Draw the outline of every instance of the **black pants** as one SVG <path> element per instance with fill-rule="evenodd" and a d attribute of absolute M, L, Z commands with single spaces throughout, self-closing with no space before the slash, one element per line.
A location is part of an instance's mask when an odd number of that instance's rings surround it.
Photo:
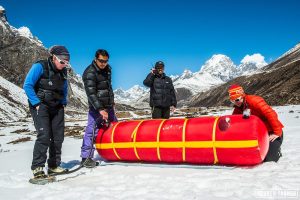
<path fill-rule="evenodd" d="M 169 119 L 170 115 L 170 107 L 152 107 L 152 118 L 155 119 Z"/>
<path fill-rule="evenodd" d="M 283 141 L 283 133 L 282 136 L 277 138 L 277 139 L 272 142 L 270 140 L 269 145 L 269 150 L 264 161 L 264 162 L 268 162 L 273 161 L 277 162 L 282 155 L 281 152 L 281 145 Z"/>
<path fill-rule="evenodd" d="M 64 110 L 63 106 L 54 107 L 50 107 L 44 104 L 40 104 L 38 112 L 34 107 L 30 107 L 30 111 L 33 118 L 34 123 L 37 133 L 37 138 L 35 142 L 33 153 L 33 157 L 31 169 L 33 170 L 39 167 L 44 167 L 47 159 L 47 151 L 49 147 L 48 167 L 53 168 L 59 166 L 61 162 L 61 151 L 62 145 L 64 138 Z"/>

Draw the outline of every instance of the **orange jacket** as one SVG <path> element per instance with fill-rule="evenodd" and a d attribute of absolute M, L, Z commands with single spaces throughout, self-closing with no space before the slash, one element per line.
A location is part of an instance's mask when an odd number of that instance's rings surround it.
<path fill-rule="evenodd" d="M 265 101 L 262 97 L 253 95 L 246 95 L 244 99 L 244 104 L 240 107 L 234 106 L 233 116 L 235 114 L 242 114 L 245 109 L 250 109 L 251 115 L 254 115 L 258 117 L 263 121 L 267 128 L 269 132 L 269 133 L 273 133 L 279 136 L 283 135 L 282 134 L 282 128 L 284 127 L 280 121 L 279 120 L 277 114 Z"/>

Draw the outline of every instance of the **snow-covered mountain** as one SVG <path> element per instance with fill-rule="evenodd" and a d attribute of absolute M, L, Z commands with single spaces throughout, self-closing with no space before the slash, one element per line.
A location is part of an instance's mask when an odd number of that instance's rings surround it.
<path fill-rule="evenodd" d="M 243 58 L 238 66 L 234 64 L 232 60 L 228 56 L 220 54 L 216 54 L 214 55 L 201 66 L 199 71 L 194 73 L 188 69 L 185 69 L 181 75 L 170 75 L 177 93 L 177 97 L 178 101 L 187 99 L 191 96 L 207 90 L 212 87 L 220 85 L 237 77 L 243 75 L 249 75 L 255 73 L 260 69 L 267 64 L 261 54 L 256 53 L 252 55 L 247 55 Z M 115 95 L 116 101 L 128 104 L 135 105 L 145 103 L 149 97 L 149 91 L 142 87 L 136 85 L 129 89 L 125 91 L 121 89 L 115 90 Z"/>
<path fill-rule="evenodd" d="M 13 36 L 15 37 L 17 36 L 24 37 L 28 39 L 32 42 L 38 45 L 39 46 L 43 46 L 42 42 L 35 36 L 33 36 L 33 35 L 28 27 L 23 26 L 19 28 L 15 28 L 15 27 L 10 25 L 7 20 L 5 14 L 1 14 L 4 16 L 0 16 L 1 20 L 0 21 L 0 26 L 2 26 L 4 31 L 8 32 L 9 33 Z M 5 10 L 1 5 L 0 8 L 1 13 L 5 13 Z"/>
<path fill-rule="evenodd" d="M 211 107 L 217 106 L 230 105 L 230 103 L 227 90 L 231 84 L 238 84 L 242 85 L 246 93 L 253 94 L 261 96 L 271 105 L 299 104 L 300 100 L 300 58 L 300 46 L 298 43 L 294 48 L 285 53 L 273 62 L 266 66 L 263 57 L 259 55 L 246 56 L 241 65 L 240 66 L 241 71 L 248 72 L 245 76 L 239 76 L 225 83 L 202 93 L 195 95 L 186 102 L 185 102 L 187 106 L 196 107 L 200 106 Z M 259 70 L 253 71 L 257 66 Z"/>
<path fill-rule="evenodd" d="M 0 9 L 0 74 L 1 77 L 0 82 L 0 121 L 16 121 L 25 117 L 28 115 L 28 107 L 27 98 L 22 88 L 25 77 L 31 66 L 35 61 L 45 59 L 49 56 L 48 50 L 43 45 L 41 41 L 37 37 L 33 36 L 30 30 L 26 27 L 16 28 L 10 25 L 5 16 L 5 11 L 2 6 Z M 82 79 L 70 68 L 68 75 L 69 91 L 67 111 L 70 115 L 82 112 L 88 107 L 87 99 L 84 91 Z"/>
<path fill-rule="evenodd" d="M 201 68 L 201 71 L 199 72 L 211 74 L 210 75 L 219 79 L 224 82 L 225 82 L 231 79 L 236 76 L 237 72 L 237 70 L 236 66 L 233 62 L 228 56 L 220 54 L 215 54 L 217 55 L 214 55 L 207 61 L 205 63 Z"/>
<path fill-rule="evenodd" d="M 148 92 L 149 94 L 149 89 L 142 87 L 138 85 L 134 85 L 133 87 L 127 90 L 123 90 L 122 88 L 117 88 L 119 89 L 114 90 L 115 101 L 118 103 L 123 103 L 127 104 L 132 102 L 136 102 L 137 100 L 143 96 L 145 96 Z"/>
<path fill-rule="evenodd" d="M 200 71 L 193 73 L 189 69 L 184 70 L 183 74 L 179 76 L 173 76 L 173 84 L 176 89 L 180 88 L 184 88 L 188 90 L 193 94 L 204 91 L 208 89 L 213 86 L 221 84 L 231 79 L 237 75 L 237 69 L 236 67 L 229 57 L 221 54 L 217 54 L 212 56 L 209 60 L 208 59 L 202 67 L 201 65 Z"/>
<path fill-rule="evenodd" d="M 217 77 L 214 76 L 207 72 L 201 72 L 201 71 L 194 73 L 188 70 L 185 70 L 182 75 L 173 80 L 173 84 L 175 88 L 175 89 L 184 88 L 188 90 L 193 94 L 203 91 L 211 87 L 212 86 L 224 83 L 222 80 Z"/>

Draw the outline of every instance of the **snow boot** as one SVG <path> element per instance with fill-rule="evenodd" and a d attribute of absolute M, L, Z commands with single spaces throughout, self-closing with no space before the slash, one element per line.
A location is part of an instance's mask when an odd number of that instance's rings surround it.
<path fill-rule="evenodd" d="M 82 165 L 87 168 L 94 168 L 97 164 L 97 162 L 90 158 L 82 158 L 81 165 Z"/>
<path fill-rule="evenodd" d="M 37 167 L 36 169 L 32 170 L 34 178 L 36 179 L 41 178 L 46 178 L 47 176 L 44 171 L 43 168 L 44 167 Z"/>
<path fill-rule="evenodd" d="M 68 169 L 63 168 L 59 166 L 58 167 L 52 168 L 48 168 L 48 175 L 55 175 L 64 174 L 69 171 L 68 170 Z"/>
<path fill-rule="evenodd" d="M 44 185 L 48 183 L 51 183 L 56 181 L 56 178 L 52 176 L 47 176 L 44 172 L 43 167 L 39 167 L 37 168 L 33 170 L 32 170 L 34 177 L 30 179 L 29 178 L 29 182 L 33 184 Z"/>

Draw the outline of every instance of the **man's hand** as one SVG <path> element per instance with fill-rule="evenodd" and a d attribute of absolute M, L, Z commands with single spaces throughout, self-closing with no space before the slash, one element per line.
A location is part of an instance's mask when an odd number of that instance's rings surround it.
<path fill-rule="evenodd" d="M 269 141 L 272 142 L 276 140 L 279 136 L 275 134 L 271 134 L 270 136 L 269 134 Z"/>
<path fill-rule="evenodd" d="M 101 114 L 103 118 L 106 122 L 108 119 L 108 113 L 104 110 L 102 110 L 98 113 L 100 113 L 100 116 Z"/>
<path fill-rule="evenodd" d="M 173 112 L 177 109 L 173 106 L 171 106 L 170 109 L 171 112 Z"/>
<path fill-rule="evenodd" d="M 39 105 L 35 107 L 38 112 L 39 109 Z"/>
<path fill-rule="evenodd" d="M 151 71 L 151 73 L 155 75 L 158 74 L 158 70 L 154 68 L 152 68 Z"/>

